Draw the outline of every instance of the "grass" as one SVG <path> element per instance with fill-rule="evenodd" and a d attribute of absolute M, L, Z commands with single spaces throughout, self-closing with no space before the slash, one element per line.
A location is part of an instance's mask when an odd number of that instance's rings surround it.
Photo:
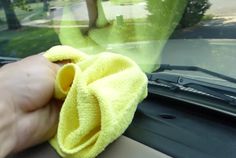
<path fill-rule="evenodd" d="M 0 56 L 5 56 L 20 57 L 20 58 L 24 57 L 44 51 L 51 47 L 55 45 L 60 44 L 58 37 L 58 36 L 53 29 L 49 28 L 38 28 L 24 27 L 20 29 L 12 31 L 8 30 L 6 30 L 0 31 Z M 46 12 L 43 11 L 43 4 L 42 2 L 40 3 L 32 3 L 28 4 L 28 5 L 31 10 L 32 11 L 26 11 L 21 9 L 17 7 L 14 8 L 18 19 L 21 21 L 26 18 L 29 20 L 43 19 L 47 17 Z M 6 21 L 5 14 L 2 8 L 0 8 L 0 27 L 6 26 Z"/>
<path fill-rule="evenodd" d="M 21 21 L 22 20 L 26 17 L 29 16 L 33 13 L 42 12 L 43 8 L 43 3 L 32 3 L 28 4 L 32 10 L 33 11 L 27 11 L 23 10 L 18 7 L 14 7 L 14 9 L 18 19 Z M 5 14 L 3 9 L 0 9 L 0 17 L 1 21 L 7 22 L 6 21 Z"/>
<path fill-rule="evenodd" d="M 68 25 L 69 27 L 72 23 L 76 23 L 78 25 L 89 25 L 89 21 L 84 21 L 86 20 L 82 21 L 84 20 L 77 21 L 71 20 L 72 21 L 68 20 L 67 21 L 63 21 L 63 23 L 66 27 Z M 47 24 L 54 25 L 60 25 L 61 23 L 61 21 L 59 20 L 53 20 L 51 21 Z"/>
<path fill-rule="evenodd" d="M 145 2 L 144 0 L 109 0 L 112 2 L 110 3 L 117 4 L 132 4 L 136 3 Z"/>
<path fill-rule="evenodd" d="M 208 15 L 204 15 L 202 19 L 202 21 L 209 21 L 213 19 L 214 17 L 214 15 L 210 14 L 206 14 Z"/>
<path fill-rule="evenodd" d="M 0 25 L 3 24 L 5 24 L 5 21 L 2 19 L 0 19 Z"/>
<path fill-rule="evenodd" d="M 19 30 L 13 31 L 4 30 L 6 31 L 0 31 L 0 56 L 4 56 L 19 57 L 21 58 L 24 57 L 44 51 L 55 45 L 61 44 L 60 43 L 57 34 L 55 33 L 53 29 L 47 28 L 35 28 L 25 27 Z"/>

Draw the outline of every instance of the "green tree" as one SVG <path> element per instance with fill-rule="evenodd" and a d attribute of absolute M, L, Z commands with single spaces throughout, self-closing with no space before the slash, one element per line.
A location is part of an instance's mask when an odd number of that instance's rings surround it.
<path fill-rule="evenodd" d="M 89 21 L 89 27 L 95 27 L 96 25 L 96 21 L 98 16 L 97 1 L 95 0 L 86 0 L 87 7 L 88 11 Z"/>
<path fill-rule="evenodd" d="M 105 16 L 104 10 L 102 4 L 102 0 L 86 0 L 87 7 L 88 11 L 89 19 L 89 25 L 90 29 L 92 27 L 102 27 L 108 24 L 108 21 Z"/>
<path fill-rule="evenodd" d="M 17 7 L 21 9 L 21 10 L 28 11 L 32 11 L 31 7 L 27 4 L 30 3 L 28 0 L 14 0 L 13 5 L 15 7 Z"/>
<path fill-rule="evenodd" d="M 43 10 L 47 12 L 49 9 L 49 1 L 47 0 L 43 0 Z"/>
<path fill-rule="evenodd" d="M 179 27 L 182 28 L 190 27 L 200 22 L 206 11 L 210 8 L 211 4 L 210 5 L 209 0 L 188 0 L 186 8 L 182 18 L 180 22 Z"/>
<path fill-rule="evenodd" d="M 168 38 L 174 30 L 179 23 L 181 18 L 182 18 L 185 8 L 186 8 L 187 0 L 148 0 L 147 3 L 147 10 L 148 10 L 150 14 L 149 13 L 148 19 L 152 27 L 150 32 L 153 36 L 155 33 L 155 36 L 153 37 L 164 39 L 168 39 Z"/>
<path fill-rule="evenodd" d="M 15 13 L 14 8 L 11 2 L 11 0 L 0 0 L 1 3 L 5 13 L 5 15 L 7 22 L 8 28 L 9 30 L 13 30 L 21 28 L 21 25 Z"/>

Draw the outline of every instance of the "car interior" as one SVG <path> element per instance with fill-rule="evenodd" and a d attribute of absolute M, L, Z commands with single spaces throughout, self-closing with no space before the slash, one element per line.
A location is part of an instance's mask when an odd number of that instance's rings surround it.
<path fill-rule="evenodd" d="M 69 45 L 88 54 L 98 54 L 104 51 L 112 52 L 127 56 L 135 61 L 147 75 L 148 81 L 148 96 L 138 105 L 131 124 L 119 138 L 107 146 L 97 158 L 229 158 L 236 158 L 236 72 L 234 67 L 236 62 L 235 52 L 236 48 L 236 0 L 178 0 L 174 2 L 170 0 L 85 0 L 76 1 L 46 0 L 13 0 L 15 11 L 22 28 L 14 29 L 6 20 L 4 0 L 0 0 L 0 66 L 17 61 L 32 54 L 43 52 L 56 44 Z M 59 158 L 60 156 L 48 141 L 18 153 L 11 154 L 6 158 Z"/>

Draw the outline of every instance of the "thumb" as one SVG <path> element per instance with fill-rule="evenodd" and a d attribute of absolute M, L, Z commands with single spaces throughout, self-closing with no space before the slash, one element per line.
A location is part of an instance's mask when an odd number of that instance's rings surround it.
<path fill-rule="evenodd" d="M 57 130 L 58 123 L 59 117 L 59 113 L 61 105 L 62 104 L 57 101 L 52 101 L 46 106 L 42 107 L 42 108 L 32 112 L 28 113 L 18 121 L 16 130 L 16 146 L 14 151 L 17 152 L 27 148 L 41 143 L 48 140 L 54 136 Z"/>

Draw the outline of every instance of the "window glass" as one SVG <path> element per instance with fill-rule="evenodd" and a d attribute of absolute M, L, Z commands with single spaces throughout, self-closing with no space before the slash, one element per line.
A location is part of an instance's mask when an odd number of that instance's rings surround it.
<path fill-rule="evenodd" d="M 128 56 L 138 63 L 145 72 L 151 72 L 157 69 L 161 63 L 179 65 L 198 66 L 236 78 L 236 71 L 233 67 L 236 62 L 236 1 L 234 0 L 127 0 L 69 0 L 65 1 L 59 0 L 0 0 L 0 57 L 18 57 L 20 58 L 44 51 L 55 45 L 63 44 L 72 46 L 89 54 L 97 54 L 106 51 L 122 54 Z M 198 73 L 189 72 L 184 74 L 203 78 L 207 77 L 202 74 Z"/>

